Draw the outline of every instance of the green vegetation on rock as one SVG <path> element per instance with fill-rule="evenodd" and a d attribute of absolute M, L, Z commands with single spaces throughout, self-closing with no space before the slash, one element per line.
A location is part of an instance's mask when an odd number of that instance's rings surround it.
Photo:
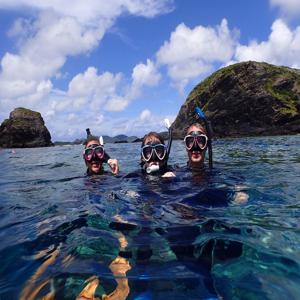
<path fill-rule="evenodd" d="M 210 119 L 212 123 L 215 136 L 223 137 L 228 136 L 275 135 L 280 134 L 294 134 L 300 132 L 299 108 L 300 108 L 300 71 L 285 67 L 280 67 L 265 63 L 261 63 L 250 61 L 235 64 L 221 69 L 209 76 L 195 87 L 191 92 L 181 108 L 177 117 L 172 126 L 176 137 L 181 139 L 184 134 L 184 128 L 198 120 L 195 115 L 194 110 L 196 106 L 200 106 Z"/>
<path fill-rule="evenodd" d="M 39 147 L 50 146 L 52 145 L 51 136 L 48 130 L 45 125 L 40 113 L 24 108 L 19 107 L 10 113 L 9 119 L 4 120 L 0 127 L 0 147 L 9 148 Z"/>

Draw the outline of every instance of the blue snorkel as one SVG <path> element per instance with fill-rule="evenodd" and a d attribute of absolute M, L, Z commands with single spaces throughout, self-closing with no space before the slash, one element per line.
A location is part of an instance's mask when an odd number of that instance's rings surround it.
<path fill-rule="evenodd" d="M 197 114 L 200 119 L 204 121 L 205 127 L 207 132 L 208 142 L 209 160 L 209 167 L 211 168 L 213 167 L 212 150 L 212 133 L 210 121 L 207 119 L 203 111 L 198 107 L 195 108 L 195 113 Z"/>

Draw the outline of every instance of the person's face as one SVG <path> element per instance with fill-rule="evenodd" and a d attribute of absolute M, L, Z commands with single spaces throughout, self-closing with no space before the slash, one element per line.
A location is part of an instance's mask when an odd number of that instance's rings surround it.
<path fill-rule="evenodd" d="M 151 166 L 153 165 L 157 165 L 161 168 L 165 163 L 165 160 L 159 160 L 155 153 L 153 153 L 149 161 L 148 162 L 144 160 L 143 156 L 142 159 L 145 163 L 145 166 L 146 168 Z M 160 140 L 154 136 L 151 136 L 146 138 L 144 146 L 149 145 L 153 145 L 162 144 Z M 157 149 L 158 152 L 161 149 Z"/>
<path fill-rule="evenodd" d="M 203 164 L 205 157 L 205 155 L 207 148 L 206 146 L 204 150 L 201 150 L 196 144 L 195 147 L 193 147 L 189 150 L 186 148 L 188 156 L 190 163 L 194 164 L 195 165 L 199 165 L 199 166 Z M 200 128 L 196 126 L 191 126 L 188 130 L 186 135 L 188 135 L 192 133 L 193 132 L 198 132 L 206 135 L 206 134 L 203 129 Z"/>
<path fill-rule="evenodd" d="M 94 174 L 98 174 L 102 172 L 102 161 L 96 157 L 95 158 L 95 154 L 90 162 L 86 161 L 85 162 L 87 166 L 90 173 Z M 93 145 L 100 145 L 99 141 L 95 140 L 94 140 L 87 142 L 86 148 L 91 147 Z"/>

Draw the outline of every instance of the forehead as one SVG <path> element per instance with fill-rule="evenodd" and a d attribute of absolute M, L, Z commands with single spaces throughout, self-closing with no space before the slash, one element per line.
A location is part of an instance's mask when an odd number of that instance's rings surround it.
<path fill-rule="evenodd" d="M 187 135 L 188 134 L 194 131 L 200 131 L 200 132 L 205 134 L 205 132 L 204 128 L 199 126 L 193 125 L 189 127 L 187 131 Z"/>
<path fill-rule="evenodd" d="M 86 145 L 86 147 L 88 147 L 93 144 L 101 145 L 100 144 L 98 140 L 93 140 L 89 141 Z"/>
<path fill-rule="evenodd" d="M 158 143 L 156 142 L 161 143 L 159 139 L 157 137 L 153 136 L 149 136 L 145 139 L 144 144 Z"/>

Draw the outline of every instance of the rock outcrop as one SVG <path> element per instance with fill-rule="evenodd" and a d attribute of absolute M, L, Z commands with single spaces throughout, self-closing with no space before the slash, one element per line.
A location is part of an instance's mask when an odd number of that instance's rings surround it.
<path fill-rule="evenodd" d="M 229 66 L 221 69 L 210 76 L 194 88 L 181 108 L 177 117 L 172 125 L 175 138 L 182 138 L 186 127 L 190 124 L 194 123 L 197 119 L 194 112 L 195 107 L 198 106 L 203 109 L 207 117 L 211 120 L 214 136 L 221 137 L 248 136 L 292 134 L 300 133 L 300 117 L 299 113 L 300 105 L 300 70 L 293 69 L 285 67 L 279 67 L 265 63 L 261 63 L 249 61 Z"/>
<path fill-rule="evenodd" d="M 51 136 L 49 132 L 44 123 L 44 121 L 40 113 L 24 108 L 17 108 L 10 113 L 9 119 L 4 120 L 0 127 L 0 147 L 7 148 L 14 148 L 37 147 L 43 147 L 52 145 Z"/>

